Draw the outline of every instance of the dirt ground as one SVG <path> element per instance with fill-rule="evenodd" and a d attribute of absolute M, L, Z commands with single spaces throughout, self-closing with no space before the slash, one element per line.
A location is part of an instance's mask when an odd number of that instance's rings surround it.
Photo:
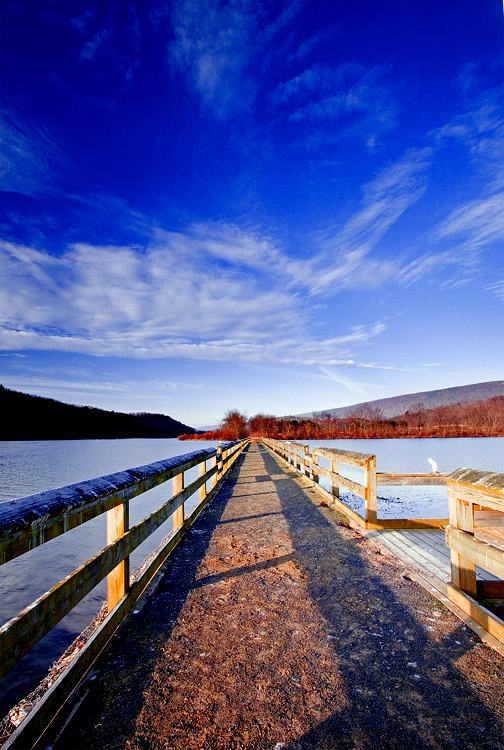
<path fill-rule="evenodd" d="M 142 607 L 125 622 L 90 677 L 82 684 L 72 703 L 73 719 L 50 746 L 55 750 L 152 749 L 194 750 L 213 749 L 272 750 L 418 748 L 495 750 L 504 746 L 504 674 L 502 657 L 485 645 L 450 612 L 405 574 L 404 566 L 393 557 L 379 553 L 375 545 L 345 524 L 344 517 L 325 507 L 316 493 L 283 468 L 263 446 L 252 445 L 166 566 L 154 592 L 147 597 Z"/>

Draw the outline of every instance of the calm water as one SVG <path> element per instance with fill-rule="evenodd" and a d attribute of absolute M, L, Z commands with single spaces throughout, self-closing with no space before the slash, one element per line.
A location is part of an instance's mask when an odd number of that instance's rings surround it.
<path fill-rule="evenodd" d="M 0 502 L 130 468 L 217 444 L 206 441 L 181 442 L 175 439 L 131 439 L 117 440 L 0 442 Z M 0 626 L 99 550 L 105 545 L 105 517 L 100 517 L 0 567 Z M 425 439 L 306 441 L 311 447 L 322 445 L 376 454 L 378 472 L 431 472 L 427 459 L 435 459 L 439 472 L 449 472 L 461 466 L 504 472 L 504 438 Z M 104 581 L 39 644 L 0 685 L 1 698 L 0 711 L 2 715 L 16 702 L 36 686 L 51 664 L 87 625 L 100 608 L 105 596 Z M 379 517 L 447 517 L 445 488 L 388 488 L 379 488 Z M 172 489 L 170 481 L 130 501 L 130 524 L 134 524 L 171 496 Z M 132 555 L 132 569 L 136 568 L 171 529 L 170 520 Z M 342 499 L 361 513 L 360 499 L 342 493 Z M 343 474 L 360 481 L 363 475 L 350 468 Z M 186 474 L 186 483 L 196 476 L 195 468 Z"/>

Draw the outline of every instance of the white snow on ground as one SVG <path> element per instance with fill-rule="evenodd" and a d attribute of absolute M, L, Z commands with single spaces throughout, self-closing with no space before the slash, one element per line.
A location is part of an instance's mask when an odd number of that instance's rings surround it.
<path fill-rule="evenodd" d="M 445 488 L 436 486 L 413 486 L 411 487 L 388 487 L 378 488 L 378 518 L 448 518 L 448 502 Z M 340 500 L 351 509 L 364 516 L 364 501 L 360 498 L 345 490 L 340 490 Z"/>

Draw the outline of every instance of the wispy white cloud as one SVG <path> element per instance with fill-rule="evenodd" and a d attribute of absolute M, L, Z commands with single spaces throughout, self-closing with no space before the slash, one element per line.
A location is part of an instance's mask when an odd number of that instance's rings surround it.
<path fill-rule="evenodd" d="M 458 249 L 470 253 L 478 250 L 492 242 L 504 241 L 504 191 L 500 191 L 489 196 L 468 201 L 451 212 L 433 231 L 433 237 L 435 241 L 451 238 L 458 238 Z"/>
<path fill-rule="evenodd" d="M 343 385 L 349 392 L 359 397 L 369 400 L 369 388 L 377 389 L 376 384 L 360 381 L 342 374 L 339 370 L 327 367 L 321 367 L 320 370 L 323 374 L 324 378 Z"/>
<path fill-rule="evenodd" d="M 330 27 L 314 34 L 303 42 L 296 45 L 293 51 L 288 54 L 287 58 L 289 62 L 296 60 L 300 60 L 308 56 L 315 48 L 328 39 L 334 34 L 334 28 Z"/>
<path fill-rule="evenodd" d="M 169 46 L 169 59 L 172 65 L 185 73 L 194 91 L 200 96 L 203 103 L 218 117 L 226 117 L 229 112 L 242 107 L 248 98 L 246 92 L 242 91 L 240 97 L 235 96 L 240 84 L 248 84 L 243 79 L 244 70 L 247 63 L 257 24 L 256 12 L 252 3 L 247 2 L 236 5 L 222 4 L 213 0 L 203 0 L 197 4 L 187 0 L 179 0 L 173 4 L 172 17 L 174 40 Z"/>
<path fill-rule="evenodd" d="M 504 300 L 504 278 L 488 286 L 487 290 L 491 291 L 498 299 Z"/>
<path fill-rule="evenodd" d="M 137 394 L 144 395 L 149 395 L 153 393 L 172 393 L 184 391 L 201 391 L 205 386 L 201 383 L 197 383 L 163 380 L 129 380 L 125 379 L 109 381 L 104 380 L 100 381 L 93 379 L 86 380 L 54 378 L 41 376 L 11 374 L 2 378 L 2 383 L 6 388 L 21 389 L 25 392 L 33 392 L 40 395 L 51 394 L 57 392 L 64 401 L 64 393 L 68 397 L 74 393 L 83 394 L 94 394 L 107 395 L 111 394 L 135 398 Z"/>
<path fill-rule="evenodd" d="M 12 112 L 5 109 L 0 111 L 0 142 L 1 146 L 0 161 L 0 189 L 11 192 L 32 196 L 41 192 L 54 189 L 54 184 L 57 180 L 64 158 L 62 153 L 48 129 L 21 118 Z"/>
<path fill-rule="evenodd" d="M 373 181 L 364 187 L 361 206 L 342 228 L 337 226 L 329 227 L 323 235 L 319 236 L 319 243 L 322 249 L 314 261 L 313 273 L 311 277 L 311 292 L 318 292 L 334 288 L 351 289 L 376 287 L 398 276 L 403 261 L 398 257 L 368 258 L 371 252 L 388 231 L 412 204 L 419 200 L 426 188 L 425 176 L 430 162 L 431 152 L 428 148 L 409 152 L 400 160 L 384 169 Z"/>
<path fill-rule="evenodd" d="M 106 29 L 101 29 L 94 34 L 92 38 L 84 44 L 80 52 L 80 58 L 84 60 L 91 61 L 94 59 L 97 53 L 109 40 L 111 36 L 111 32 Z"/>
<path fill-rule="evenodd" d="M 168 47 L 168 58 L 171 66 L 185 75 L 190 86 L 204 105 L 215 117 L 223 119 L 240 110 L 245 111 L 255 97 L 257 81 L 253 71 L 262 65 L 267 46 L 275 36 L 291 22 L 301 7 L 301 2 L 288 2 L 272 8 L 254 0 L 243 0 L 238 3 L 222 3 L 217 0 L 201 0 L 197 3 L 187 0 L 176 0 L 173 4 L 171 16 L 173 38 Z"/>
<path fill-rule="evenodd" d="M 224 361 L 266 362 L 305 365 L 339 362 L 385 329 L 383 321 L 369 326 L 357 325 L 347 332 L 329 339 L 313 340 L 309 335 L 306 312 L 298 291 L 285 289 L 281 272 L 269 276 L 260 271 L 262 259 L 267 267 L 268 242 L 238 233 L 238 244 L 231 228 L 227 233 L 229 248 L 225 248 L 226 231 L 221 227 L 217 248 L 210 228 L 208 242 L 190 234 L 160 233 L 155 242 L 144 248 L 91 246 L 83 243 L 72 245 L 62 257 L 54 257 L 44 252 L 10 243 L 0 244 L 4 273 L 0 288 L 1 348 L 17 351 L 38 349 L 85 353 L 100 356 L 129 356 L 144 359 L 170 357 Z M 272 265 L 282 266 L 286 260 L 272 247 Z M 239 254 L 244 260 L 240 269 Z"/>

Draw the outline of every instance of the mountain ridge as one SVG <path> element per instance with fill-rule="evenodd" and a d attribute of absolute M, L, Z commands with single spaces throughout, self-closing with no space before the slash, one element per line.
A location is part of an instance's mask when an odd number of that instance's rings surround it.
<path fill-rule="evenodd" d="M 425 409 L 451 405 L 458 402 L 465 403 L 483 400 L 495 396 L 504 396 L 504 379 L 502 380 L 490 381 L 462 386 L 455 386 L 447 388 L 412 393 L 370 401 L 357 403 L 352 405 L 293 415 L 296 418 L 312 418 L 316 415 L 327 414 L 337 418 L 342 418 L 356 411 L 369 408 L 379 410 L 383 418 L 391 418 L 405 413 L 409 410 L 420 405 Z"/>

